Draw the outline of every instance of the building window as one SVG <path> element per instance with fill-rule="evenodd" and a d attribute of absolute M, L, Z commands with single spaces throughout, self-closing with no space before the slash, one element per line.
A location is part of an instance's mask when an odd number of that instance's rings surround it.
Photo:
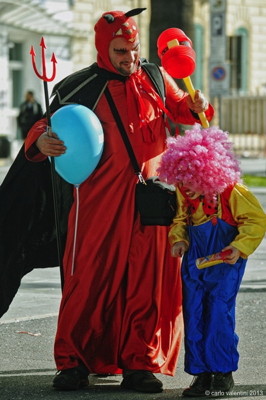
<path fill-rule="evenodd" d="M 194 25 L 195 32 L 193 44 L 193 47 L 196 53 L 196 67 L 195 71 L 193 75 L 193 82 L 196 88 L 202 90 L 203 90 L 203 76 L 204 54 L 204 29 L 201 25 L 197 24 Z"/>
<path fill-rule="evenodd" d="M 22 78 L 23 80 L 22 74 L 22 70 L 11 70 L 12 78 L 12 107 L 17 108 L 19 107 L 23 95 L 22 90 Z"/>
<path fill-rule="evenodd" d="M 236 30 L 235 35 L 228 38 L 228 56 L 230 63 L 231 86 L 232 90 L 239 93 L 241 92 L 245 93 L 248 89 L 248 34 L 248 30 L 244 28 L 240 28 Z"/>
<path fill-rule="evenodd" d="M 22 43 L 20 43 L 10 42 L 8 46 L 9 46 L 9 60 L 12 61 L 22 61 L 23 58 Z"/>
<path fill-rule="evenodd" d="M 9 51 L 9 65 L 10 87 L 10 93 L 12 93 L 11 100 L 11 106 L 14 108 L 18 108 L 22 97 L 23 75 L 23 43 L 18 43 L 10 41 L 8 45 Z"/>

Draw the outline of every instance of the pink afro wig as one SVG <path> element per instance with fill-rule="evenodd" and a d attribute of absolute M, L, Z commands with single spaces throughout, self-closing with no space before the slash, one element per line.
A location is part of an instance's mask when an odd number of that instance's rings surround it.
<path fill-rule="evenodd" d="M 167 149 L 163 155 L 158 171 L 161 180 L 168 182 L 166 183 L 177 185 L 181 183 L 185 186 L 208 197 L 213 197 L 215 194 L 223 192 L 227 186 L 241 181 L 241 174 L 239 164 L 232 150 L 232 144 L 229 140 L 227 132 L 222 131 L 217 127 L 202 129 L 199 124 L 195 124 L 192 130 L 186 130 L 184 136 L 171 137 L 167 139 Z"/>

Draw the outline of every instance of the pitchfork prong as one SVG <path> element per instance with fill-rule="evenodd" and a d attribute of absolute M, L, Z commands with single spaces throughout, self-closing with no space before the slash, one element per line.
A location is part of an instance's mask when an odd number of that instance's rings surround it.
<path fill-rule="evenodd" d="M 41 39 L 40 46 L 42 49 L 41 53 L 42 69 L 42 74 L 38 72 L 35 59 L 36 54 L 33 46 L 31 46 L 30 54 L 32 58 L 32 63 L 34 71 L 37 76 L 44 81 L 49 82 L 54 80 L 56 73 L 56 65 L 57 61 L 54 53 L 52 54 L 51 61 L 53 65 L 53 68 L 51 77 L 48 77 L 46 72 L 46 68 L 45 51 L 46 47 L 45 42 L 43 36 Z"/>

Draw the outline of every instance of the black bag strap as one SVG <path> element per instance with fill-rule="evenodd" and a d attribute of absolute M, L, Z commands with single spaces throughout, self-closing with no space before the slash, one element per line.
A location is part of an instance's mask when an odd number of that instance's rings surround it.
<path fill-rule="evenodd" d="M 165 102 L 165 85 L 164 81 L 160 67 L 156 64 L 147 62 L 145 59 L 142 59 L 141 67 L 143 68 L 150 78 L 154 85 L 158 93 L 164 102 Z"/>
<path fill-rule="evenodd" d="M 122 138 L 124 143 L 130 159 L 135 173 L 138 177 L 140 181 L 140 182 L 144 183 L 145 182 L 140 169 L 134 152 L 132 147 L 120 116 L 112 97 L 108 87 L 107 86 L 105 89 L 105 94 L 109 105 L 120 132 Z"/>

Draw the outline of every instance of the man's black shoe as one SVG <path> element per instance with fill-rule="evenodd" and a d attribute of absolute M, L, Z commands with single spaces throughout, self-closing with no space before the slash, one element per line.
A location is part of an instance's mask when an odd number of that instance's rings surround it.
<path fill-rule="evenodd" d="M 205 373 L 201 373 L 194 377 L 192 382 L 190 386 L 183 391 L 182 395 L 186 397 L 199 397 L 210 396 L 211 385 L 212 381 L 212 373 L 204 372 Z"/>
<path fill-rule="evenodd" d="M 234 386 L 234 382 L 232 372 L 225 373 L 217 372 L 213 374 L 213 379 L 211 389 L 212 392 L 217 393 L 217 395 L 221 394 L 222 393 L 229 392 Z"/>
<path fill-rule="evenodd" d="M 152 372 L 144 370 L 125 370 L 123 374 L 123 380 L 120 386 L 124 389 L 129 389 L 134 390 L 139 392 L 150 393 L 155 393 L 162 392 L 163 388 L 162 382 L 153 375 Z"/>
<path fill-rule="evenodd" d="M 53 387 L 58 390 L 67 390 L 65 391 L 77 390 L 81 388 L 87 387 L 89 384 L 88 377 L 88 373 L 84 371 L 80 367 L 76 367 L 74 368 L 68 369 L 57 371 L 57 372 L 53 380 Z"/>

